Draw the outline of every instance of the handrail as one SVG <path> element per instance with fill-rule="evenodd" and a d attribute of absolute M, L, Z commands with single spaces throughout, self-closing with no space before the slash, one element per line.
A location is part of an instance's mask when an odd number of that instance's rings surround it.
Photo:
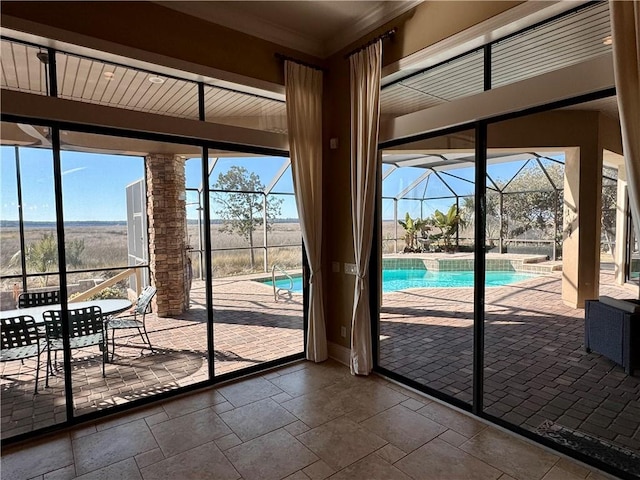
<path fill-rule="evenodd" d="M 139 289 L 140 281 L 138 269 L 134 268 L 128 268 L 122 272 L 87 290 L 76 296 L 69 298 L 68 302 L 77 302 L 84 301 L 88 299 L 95 294 L 116 283 L 125 279 L 132 274 L 136 274 L 137 283 Z"/>
<path fill-rule="evenodd" d="M 294 283 L 293 279 L 284 268 L 276 264 L 272 265 L 272 282 L 274 294 L 274 299 L 277 303 L 279 298 L 282 294 L 281 292 L 285 292 L 289 299 L 294 287 Z M 282 274 L 286 276 L 289 280 L 289 288 L 283 288 L 277 287 L 276 282 L 276 269 Z"/>

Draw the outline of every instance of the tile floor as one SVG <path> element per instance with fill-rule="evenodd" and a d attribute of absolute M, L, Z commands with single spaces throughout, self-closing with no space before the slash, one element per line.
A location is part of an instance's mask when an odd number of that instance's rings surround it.
<path fill-rule="evenodd" d="M 333 361 L 322 363 L 299 362 L 268 373 L 174 399 L 120 416 L 81 426 L 45 439 L 7 448 L 2 453 L 2 479 L 12 480 L 113 479 L 242 479 L 247 480 L 296 479 L 412 479 L 569 480 L 610 478 L 605 475 L 506 433 L 426 397 L 376 376 L 353 377 L 347 368 Z"/>

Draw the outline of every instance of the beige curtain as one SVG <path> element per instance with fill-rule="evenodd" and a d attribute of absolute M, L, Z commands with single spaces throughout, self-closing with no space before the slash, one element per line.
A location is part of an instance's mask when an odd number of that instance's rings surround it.
<path fill-rule="evenodd" d="M 294 189 L 300 221 L 301 230 L 310 269 L 310 280 L 307 345 L 307 359 L 317 362 L 326 360 L 328 355 L 324 314 L 321 263 L 322 229 L 322 72 L 290 61 L 285 61 L 285 85 L 288 132 Z"/>
<path fill-rule="evenodd" d="M 629 1 L 611 0 L 610 5 L 610 13 L 612 29 L 615 82 L 622 134 L 625 163 L 628 179 L 628 186 L 629 200 L 635 227 L 636 235 L 640 234 L 640 4 L 639 0 Z"/>
<path fill-rule="evenodd" d="M 379 125 L 382 40 L 377 42 L 354 54 L 350 58 L 351 100 L 351 196 L 356 273 L 351 334 L 351 349 L 350 366 L 352 374 L 368 375 L 373 368 L 371 329 L 371 318 L 369 304 L 369 281 L 367 274 L 372 243 L 377 165 L 377 149 Z"/>

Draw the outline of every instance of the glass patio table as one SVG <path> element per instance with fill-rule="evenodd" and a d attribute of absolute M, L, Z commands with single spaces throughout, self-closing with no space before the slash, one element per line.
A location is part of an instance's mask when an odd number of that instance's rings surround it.
<path fill-rule="evenodd" d="M 100 307 L 102 314 L 106 317 L 120 313 L 130 308 L 132 304 L 129 300 L 123 299 L 107 299 L 105 300 L 97 300 L 78 302 L 69 302 L 68 305 L 69 310 L 96 306 Z M 0 319 L 26 315 L 33 317 L 36 324 L 43 324 L 44 320 L 43 315 L 45 311 L 56 310 L 61 310 L 61 304 L 51 304 L 34 307 L 29 307 L 25 308 L 0 311 Z"/>

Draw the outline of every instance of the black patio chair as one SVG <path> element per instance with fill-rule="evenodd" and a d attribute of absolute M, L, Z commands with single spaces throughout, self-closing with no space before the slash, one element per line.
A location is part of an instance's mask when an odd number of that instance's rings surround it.
<path fill-rule="evenodd" d="M 105 377 L 105 367 L 106 345 L 104 331 L 104 322 L 101 309 L 97 306 L 68 310 L 69 326 L 69 336 L 70 350 L 98 345 L 102 355 L 102 376 Z M 49 372 L 53 373 L 51 358 L 51 352 L 63 350 L 62 312 L 58 310 L 51 310 L 43 313 L 46 337 L 47 363 L 46 386 L 48 387 Z"/>
<path fill-rule="evenodd" d="M 38 384 L 40 364 L 40 356 L 41 350 L 37 327 L 34 318 L 28 315 L 5 318 L 0 320 L 0 362 L 5 362 L 18 360 L 22 361 L 26 359 L 36 357 L 37 361 L 36 368 L 34 395 L 38 393 Z"/>
<path fill-rule="evenodd" d="M 151 301 L 156 293 L 156 288 L 150 285 L 143 290 L 137 300 L 133 310 L 133 314 L 127 316 L 113 317 L 106 320 L 105 325 L 108 340 L 108 331 L 112 329 L 112 337 L 111 335 L 112 344 L 111 361 L 115 354 L 115 330 L 131 329 L 136 328 L 144 343 L 148 345 L 150 350 L 153 352 L 153 348 L 146 329 L 146 314 L 151 312 Z"/>
<path fill-rule="evenodd" d="M 24 292 L 19 295 L 18 300 L 18 308 L 25 308 L 45 305 L 60 304 L 60 290 L 53 290 L 55 291 L 31 292 Z"/>

